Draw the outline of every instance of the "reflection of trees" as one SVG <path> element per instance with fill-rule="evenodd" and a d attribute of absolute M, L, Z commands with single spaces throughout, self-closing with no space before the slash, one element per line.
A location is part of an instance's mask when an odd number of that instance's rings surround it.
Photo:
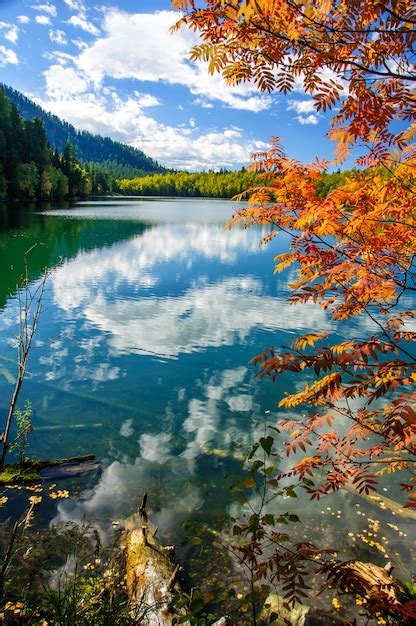
<path fill-rule="evenodd" d="M 142 233 L 147 227 L 144 223 L 123 221 L 79 219 L 70 219 L 33 213 L 26 210 L 10 212 L 3 208 L 0 212 L 0 268 L 2 268 L 2 277 L 0 285 L 0 307 L 3 307 L 7 299 L 15 293 L 17 284 L 24 272 L 24 253 L 35 245 L 31 252 L 28 267 L 29 281 L 36 280 L 45 269 L 50 269 L 57 265 L 61 259 L 69 259 L 75 257 L 79 250 L 87 251 L 111 245 Z"/>

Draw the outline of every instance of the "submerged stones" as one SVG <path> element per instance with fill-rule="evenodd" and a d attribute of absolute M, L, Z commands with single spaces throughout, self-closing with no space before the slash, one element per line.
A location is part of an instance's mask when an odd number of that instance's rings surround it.
<path fill-rule="evenodd" d="M 308 606 L 302 604 L 298 604 L 294 607 L 290 609 L 285 607 L 285 601 L 283 597 L 276 594 L 270 593 L 266 600 L 260 617 L 267 622 L 270 626 L 304 626 L 309 608 Z"/>

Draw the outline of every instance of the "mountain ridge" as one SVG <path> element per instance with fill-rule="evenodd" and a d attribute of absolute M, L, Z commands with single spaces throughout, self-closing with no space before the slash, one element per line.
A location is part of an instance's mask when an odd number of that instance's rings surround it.
<path fill-rule="evenodd" d="M 103 163 L 112 161 L 121 165 L 139 169 L 146 173 L 165 172 L 167 169 L 140 150 L 106 137 L 86 131 L 78 130 L 71 124 L 55 115 L 48 112 L 17 90 L 0 82 L 0 88 L 17 108 L 21 116 L 29 121 L 39 117 L 44 124 L 49 143 L 53 149 L 57 149 L 62 154 L 68 138 L 74 146 L 77 156 L 81 161 L 88 162 Z"/>

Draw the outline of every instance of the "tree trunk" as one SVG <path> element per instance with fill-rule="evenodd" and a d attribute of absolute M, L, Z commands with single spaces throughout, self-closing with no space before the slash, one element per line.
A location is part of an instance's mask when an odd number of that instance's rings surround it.
<path fill-rule="evenodd" d="M 181 592 L 178 580 L 181 568 L 174 564 L 171 558 L 173 547 L 163 547 L 155 537 L 156 532 L 149 528 L 145 509 L 147 497 L 145 493 L 140 511 L 122 522 L 124 528 L 121 538 L 121 544 L 125 552 L 126 562 L 126 580 L 127 590 L 131 605 L 131 615 L 139 623 L 146 626 L 170 626 L 174 620 L 187 614 L 183 609 L 176 610 L 172 603 L 173 597 Z M 184 626 L 189 626 L 190 622 L 186 621 Z"/>

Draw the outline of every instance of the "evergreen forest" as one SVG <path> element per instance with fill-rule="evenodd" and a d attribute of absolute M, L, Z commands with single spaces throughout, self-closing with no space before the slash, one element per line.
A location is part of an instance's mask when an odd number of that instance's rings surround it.
<path fill-rule="evenodd" d="M 2 90 L 0 90 L 0 199 L 8 199 L 28 201 L 38 199 L 60 199 L 77 196 L 85 196 L 91 193 L 92 187 L 91 178 L 86 170 L 77 159 L 73 145 L 68 139 L 62 154 L 50 147 L 42 121 L 38 117 L 31 120 L 23 120 L 14 104 L 8 99 Z"/>
<path fill-rule="evenodd" d="M 74 147 L 80 161 L 106 164 L 113 163 L 135 170 L 134 175 L 140 175 L 140 172 L 161 172 L 166 170 L 152 159 L 146 155 L 142 151 L 109 138 L 78 130 L 72 125 L 49 113 L 18 91 L 8 86 L 0 84 L 0 89 L 2 89 L 7 97 L 16 107 L 21 116 L 30 121 L 36 118 L 42 120 L 50 146 L 60 152 L 64 151 L 68 138 Z M 124 172 L 123 177 L 128 177 L 128 173 Z"/>

